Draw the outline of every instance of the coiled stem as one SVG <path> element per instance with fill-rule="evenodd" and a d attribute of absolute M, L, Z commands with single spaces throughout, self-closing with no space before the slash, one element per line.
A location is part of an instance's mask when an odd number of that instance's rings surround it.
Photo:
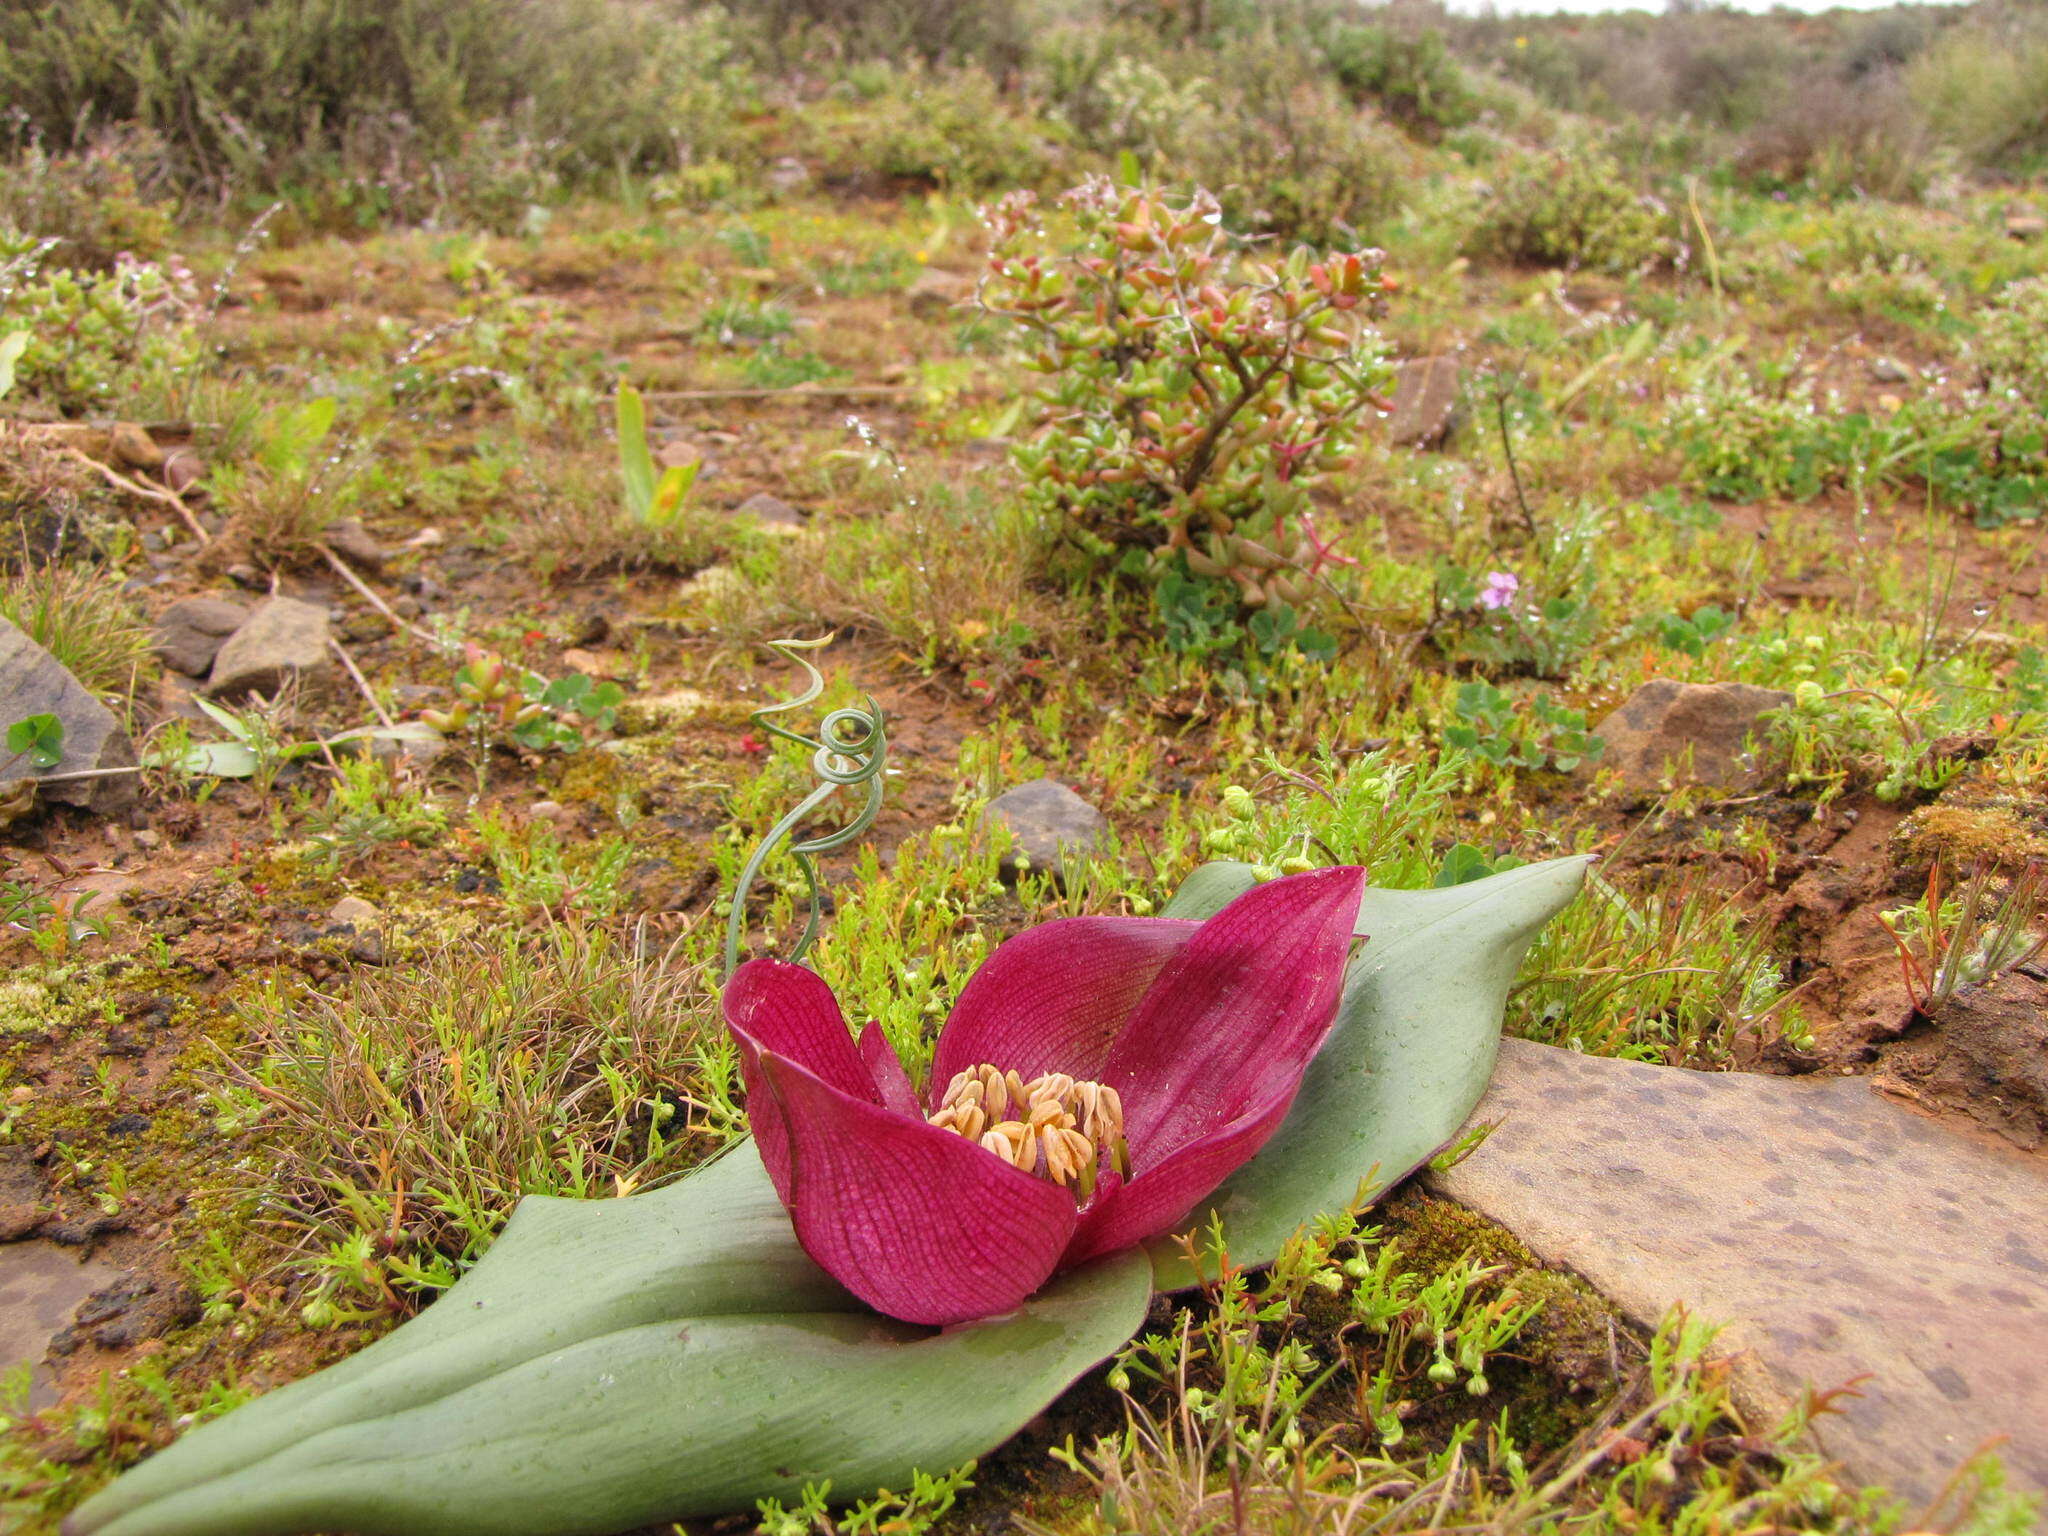
<path fill-rule="evenodd" d="M 798 733 L 769 718 L 803 708 L 822 694 L 825 680 L 805 653 L 829 645 L 830 635 L 809 640 L 781 639 L 768 642 L 772 649 L 804 669 L 808 685 L 797 698 L 753 712 L 752 722 L 771 736 L 812 749 L 811 770 L 822 782 L 768 832 L 741 870 L 732 899 L 724 952 L 724 975 L 729 977 L 737 967 L 745 929 L 747 897 L 772 850 L 843 787 L 865 786 L 865 804 L 849 824 L 830 833 L 789 842 L 789 850 L 807 880 L 809 910 L 803 933 L 786 958 L 799 961 L 816 938 L 821 916 L 821 892 L 814 858 L 852 842 L 873 824 L 882 803 L 887 744 L 884 715 L 871 696 L 865 709 L 843 708 L 828 712 L 820 723 L 816 740 Z"/>

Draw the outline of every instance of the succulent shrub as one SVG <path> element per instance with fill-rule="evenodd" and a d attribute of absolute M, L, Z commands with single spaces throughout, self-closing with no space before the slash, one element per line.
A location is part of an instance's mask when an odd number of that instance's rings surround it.
<path fill-rule="evenodd" d="M 1349 463 L 1368 412 L 1391 377 L 1373 320 L 1384 303 L 1379 251 L 1365 250 L 1318 258 L 1304 248 L 1275 258 L 1238 249 L 1224 230 L 1217 198 L 1199 189 L 1184 198 L 1095 177 L 1060 199 L 1071 224 L 1063 241 L 1048 236 L 1037 199 L 1016 193 L 984 212 L 994 237 L 980 302 L 1022 329 L 1044 387 L 1037 393 L 1036 432 L 1014 451 L 1031 504 L 1088 568 L 1153 584 L 1171 615 L 1203 617 L 1184 631 L 1189 639 L 1265 611 L 1254 637 L 1285 635 L 1329 552 L 1314 525 L 1307 493 Z"/>
<path fill-rule="evenodd" d="M 65 411 L 83 411 L 103 403 L 140 380 L 188 368 L 198 357 L 196 289 L 189 273 L 175 259 L 161 264 L 120 257 L 110 273 L 57 266 L 48 261 L 56 242 L 29 238 L 0 227 L 0 336 L 25 332 L 28 338 L 15 366 L 15 389 Z"/>

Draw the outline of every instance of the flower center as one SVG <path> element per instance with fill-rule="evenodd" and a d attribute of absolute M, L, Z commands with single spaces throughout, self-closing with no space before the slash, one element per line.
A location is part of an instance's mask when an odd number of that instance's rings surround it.
<path fill-rule="evenodd" d="M 1127 1168 L 1122 1104 L 1114 1088 L 1054 1072 L 1024 1082 L 1017 1073 L 983 1063 L 954 1075 L 929 1123 L 965 1136 L 1025 1172 L 1045 1177 L 1061 1187 L 1073 1183 L 1083 1201 L 1093 1193 L 1100 1153 L 1107 1152 L 1120 1173 Z"/>

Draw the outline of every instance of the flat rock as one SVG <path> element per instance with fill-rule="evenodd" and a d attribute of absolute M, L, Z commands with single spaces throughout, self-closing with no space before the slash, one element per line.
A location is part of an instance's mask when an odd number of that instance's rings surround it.
<path fill-rule="evenodd" d="M 121 1278 L 119 1270 L 95 1261 L 82 1262 L 73 1254 L 43 1241 L 25 1241 L 0 1245 L 0 1375 L 26 1364 L 37 1369 L 31 1383 L 29 1405 L 33 1410 L 55 1401 L 54 1379 L 42 1365 L 53 1338 L 67 1327 L 77 1306 Z"/>
<path fill-rule="evenodd" d="M 1713 788 L 1747 787 L 1755 783 L 1759 769 L 1744 745 L 1766 712 L 1791 704 L 1791 694 L 1740 683 L 1687 684 L 1659 677 L 1643 684 L 1594 728 L 1606 744 L 1604 755 L 1581 766 L 1586 776 L 1599 769 L 1617 770 L 1625 788 L 1646 793 L 1658 793 L 1668 778 L 1678 776 L 1690 753 L 1689 781 Z"/>
<path fill-rule="evenodd" d="M 54 714 L 64 727 L 60 761 L 39 773 L 21 758 L 0 771 L 0 777 L 49 777 L 102 769 L 133 767 L 137 761 L 130 738 L 117 719 L 55 658 L 10 622 L 0 618 L 0 731 L 29 716 Z M 44 798 L 104 813 L 124 810 L 135 803 L 139 794 L 138 774 L 119 773 L 101 777 L 44 784 L 38 791 Z"/>
<path fill-rule="evenodd" d="M 1013 787 L 991 801 L 984 812 L 984 822 L 1000 822 L 1011 833 L 1012 845 L 1000 861 L 1003 874 L 1013 876 L 1020 870 L 1020 853 L 1036 869 L 1058 868 L 1070 857 L 1094 851 L 1108 835 L 1108 823 L 1101 813 L 1068 786 L 1046 777 Z"/>
<path fill-rule="evenodd" d="M 214 661 L 206 691 L 218 697 L 239 697 L 253 692 L 272 695 L 296 677 L 323 674 L 330 665 L 328 646 L 328 617 L 326 608 L 288 597 L 272 597 L 259 604 L 246 622 L 224 643 Z"/>
<path fill-rule="evenodd" d="M 1396 365 L 1395 392 L 1389 426 L 1389 440 L 1397 445 L 1428 449 L 1441 443 L 1454 424 L 1462 382 L 1456 360 L 1446 354 L 1406 360 Z"/>
<path fill-rule="evenodd" d="M 1868 1374 L 1844 1415 L 1825 1422 L 1826 1447 L 1856 1479 L 1883 1484 L 1912 1501 L 1932 1500 L 1956 1466 L 1995 1436 L 2010 1436 L 1999 1451 L 2016 1487 L 2046 1491 L 2048 1486 L 2048 1162 L 1897 1106 L 1861 1079 L 1688 1072 L 1506 1040 L 1492 1086 L 1472 1118 L 1497 1129 L 1457 1167 L 1424 1175 L 1430 1187 L 1506 1226 L 1547 1261 L 1574 1269 L 1647 1327 L 1678 1303 L 1721 1325 L 1741 1396 L 1762 1416 L 1783 1412 L 1807 1385 L 1831 1389 Z"/>
<path fill-rule="evenodd" d="M 1986 985 L 1966 987 L 1933 1008 L 1928 1029 L 1908 1036 L 1884 1055 L 1879 1081 L 1918 1100 L 1964 1113 L 2030 1152 L 2048 1143 L 2048 985 L 2030 975 L 2013 970 Z"/>
<path fill-rule="evenodd" d="M 152 639 L 152 650 L 169 667 L 190 677 L 207 677 L 222 643 L 247 621 L 252 610 L 243 603 L 217 597 L 186 598 L 169 606 L 157 620 Z"/>

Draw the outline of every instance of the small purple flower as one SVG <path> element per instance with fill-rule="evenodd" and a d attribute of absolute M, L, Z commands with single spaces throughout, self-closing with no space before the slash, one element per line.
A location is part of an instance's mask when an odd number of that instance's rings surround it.
<path fill-rule="evenodd" d="M 1520 584 L 1518 577 L 1511 573 L 1496 571 L 1488 574 L 1477 599 L 1479 606 L 1489 610 L 1501 610 L 1509 606 L 1519 592 Z"/>

